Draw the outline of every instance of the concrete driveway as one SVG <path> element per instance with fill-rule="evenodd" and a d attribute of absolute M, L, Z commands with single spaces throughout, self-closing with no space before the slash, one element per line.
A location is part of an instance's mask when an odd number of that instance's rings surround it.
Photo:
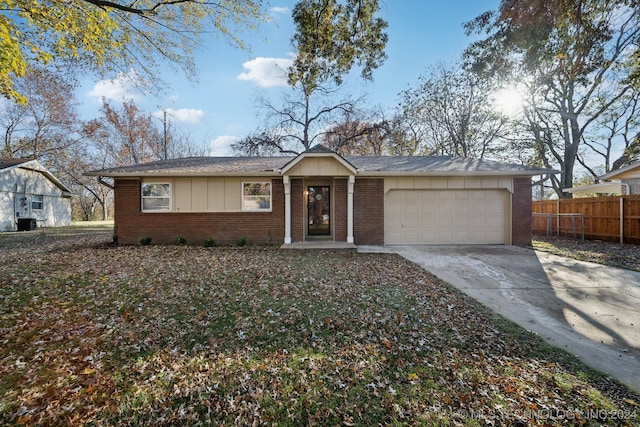
<path fill-rule="evenodd" d="M 521 247 L 504 246 L 399 246 L 389 249 L 418 264 L 436 276 L 460 289 L 497 313 L 538 334 L 549 343 L 573 353 L 588 365 L 617 379 L 640 393 L 640 273 L 587 262 L 582 262 Z"/>

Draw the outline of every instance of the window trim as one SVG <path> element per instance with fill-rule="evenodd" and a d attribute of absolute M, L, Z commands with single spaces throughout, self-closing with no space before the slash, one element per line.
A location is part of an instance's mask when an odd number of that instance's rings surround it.
<path fill-rule="evenodd" d="M 141 212 L 148 213 L 164 213 L 172 211 L 172 187 L 171 182 L 142 182 L 140 188 L 141 208 Z M 144 185 L 168 185 L 168 196 L 144 196 Z M 144 205 L 145 199 L 168 199 L 168 207 L 160 209 L 145 209 Z"/>
<path fill-rule="evenodd" d="M 272 210 L 273 185 L 272 181 L 243 181 L 241 187 L 241 208 L 243 212 L 271 212 Z M 245 206 L 245 198 L 248 197 L 254 198 L 261 197 L 266 197 L 266 195 L 254 196 L 246 196 L 244 193 L 245 183 L 250 185 L 255 184 L 268 184 L 269 192 L 268 198 L 269 198 L 269 208 L 249 208 Z"/>
<path fill-rule="evenodd" d="M 44 195 L 38 194 L 32 194 L 31 197 L 31 210 L 36 210 L 40 211 L 44 209 Z M 39 203 L 40 207 L 39 208 L 35 207 L 34 208 L 34 203 Z M 39 201 L 34 201 L 34 198 L 39 198 Z"/>

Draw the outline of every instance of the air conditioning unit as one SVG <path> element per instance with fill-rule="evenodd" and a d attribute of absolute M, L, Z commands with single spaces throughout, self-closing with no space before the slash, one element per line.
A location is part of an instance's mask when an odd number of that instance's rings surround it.
<path fill-rule="evenodd" d="M 18 218 L 17 223 L 17 231 L 31 231 L 36 230 L 37 226 L 37 222 L 35 218 Z"/>

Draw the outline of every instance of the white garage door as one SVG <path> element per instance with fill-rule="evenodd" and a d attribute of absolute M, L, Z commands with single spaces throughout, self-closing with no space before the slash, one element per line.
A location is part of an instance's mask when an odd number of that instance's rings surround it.
<path fill-rule="evenodd" d="M 507 190 L 390 190 L 385 197 L 385 244 L 506 244 L 507 212 Z"/>

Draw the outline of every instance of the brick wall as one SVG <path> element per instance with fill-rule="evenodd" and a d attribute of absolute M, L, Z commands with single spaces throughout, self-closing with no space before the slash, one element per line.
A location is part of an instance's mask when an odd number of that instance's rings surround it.
<path fill-rule="evenodd" d="M 212 238 L 219 244 L 235 244 L 238 237 L 247 237 L 247 244 L 281 244 L 284 240 L 284 188 L 282 180 L 272 180 L 272 212 L 247 212 L 155 213 L 141 213 L 140 182 L 136 180 L 119 180 L 115 180 L 115 235 L 119 244 L 137 244 L 142 237 L 151 237 L 153 243 L 170 243 L 180 236 L 186 238 L 189 244 L 202 244 L 205 239 Z"/>
<path fill-rule="evenodd" d="M 347 238 L 347 200 L 348 186 L 347 179 L 334 179 L 334 200 L 333 204 L 334 206 L 333 225 L 334 241 L 346 242 Z"/>
<path fill-rule="evenodd" d="M 384 245 L 384 178 L 379 178 L 371 179 L 357 178 L 355 182 L 354 193 L 354 243 L 361 245 Z"/>
<path fill-rule="evenodd" d="M 531 178 L 513 178 L 514 190 L 512 200 L 512 245 L 531 245 L 532 235 L 532 191 Z"/>

